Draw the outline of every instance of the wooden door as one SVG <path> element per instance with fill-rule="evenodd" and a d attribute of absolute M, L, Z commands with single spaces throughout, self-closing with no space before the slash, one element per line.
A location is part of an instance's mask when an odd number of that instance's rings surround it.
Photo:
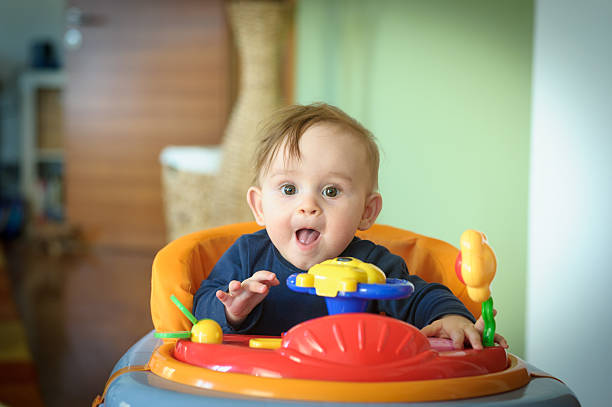
<path fill-rule="evenodd" d="M 120 248 L 159 249 L 165 242 L 165 232 L 160 175 L 159 153 L 166 145 L 194 145 L 215 144 L 220 141 L 229 111 L 229 32 L 222 0 L 103 0 L 68 0 L 68 7 L 77 7 L 82 13 L 78 29 L 82 35 L 81 48 L 66 51 L 67 85 L 65 92 L 66 205 L 68 222 L 80 225 L 88 239 L 95 244 Z"/>

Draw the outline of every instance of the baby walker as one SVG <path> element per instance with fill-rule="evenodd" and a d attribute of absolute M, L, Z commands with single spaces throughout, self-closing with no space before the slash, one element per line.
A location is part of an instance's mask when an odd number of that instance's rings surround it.
<path fill-rule="evenodd" d="M 564 384 L 545 374 L 536 374 L 535 369 L 494 343 L 495 324 L 489 287 L 497 269 L 495 256 L 483 233 L 469 230 L 461 235 L 459 252 L 454 263 L 455 274 L 473 301 L 481 304 L 484 323 L 483 349 L 453 349 L 451 340 L 425 337 L 417 328 L 400 320 L 364 312 L 369 300 L 402 298 L 413 294 L 413 285 L 405 280 L 387 279 L 379 268 L 352 258 L 340 257 L 315 265 L 306 273 L 292 274 L 285 283 L 293 291 L 325 297 L 329 315 L 298 324 L 280 337 L 267 337 L 247 335 L 223 335 L 217 322 L 207 319 L 198 321 L 174 294 L 170 295 L 172 304 L 190 329 L 173 331 L 158 329 L 137 342 L 117 364 L 102 397 L 95 398 L 93 405 L 117 406 L 124 405 L 271 405 L 275 404 L 308 405 L 359 405 L 363 403 L 388 406 L 408 403 L 434 405 L 486 404 L 505 405 L 579 405 L 574 395 Z"/>

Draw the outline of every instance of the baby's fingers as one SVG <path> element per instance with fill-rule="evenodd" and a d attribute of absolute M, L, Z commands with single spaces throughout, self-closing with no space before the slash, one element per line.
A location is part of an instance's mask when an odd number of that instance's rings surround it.
<path fill-rule="evenodd" d="M 242 285 L 239 281 L 235 280 L 232 280 L 228 285 L 229 296 L 234 296 L 238 294 L 242 291 Z"/>
<path fill-rule="evenodd" d="M 252 293 L 259 294 L 263 294 L 267 292 L 269 288 L 270 287 L 266 284 L 258 281 L 248 279 L 250 280 L 245 280 L 244 284 L 243 282 L 243 287 L 248 291 Z"/>
<path fill-rule="evenodd" d="M 440 336 L 442 325 L 440 320 L 437 320 L 432 323 L 422 328 L 420 331 L 424 336 L 429 337 L 436 337 Z"/>
<path fill-rule="evenodd" d="M 496 333 L 494 336 L 494 342 L 499 344 L 500 346 L 504 348 L 508 348 L 508 344 L 505 338 L 501 335 Z"/>
<path fill-rule="evenodd" d="M 473 349 L 482 349 L 483 347 L 482 343 L 482 339 L 479 331 L 473 326 L 468 326 L 467 328 L 466 326 L 464 333 L 465 337 L 469 342 L 471 345 Z"/>
<path fill-rule="evenodd" d="M 254 280 L 271 286 L 275 286 L 281 283 L 279 281 L 277 278 L 275 273 L 265 270 L 260 270 L 253 274 L 253 276 L 248 280 Z"/>
<path fill-rule="evenodd" d="M 459 329 L 455 330 L 450 333 L 450 339 L 452 340 L 453 346 L 456 349 L 463 349 L 466 336 L 463 330 Z"/>
<path fill-rule="evenodd" d="M 221 290 L 218 290 L 216 293 L 216 297 L 227 307 L 231 305 L 231 301 L 232 297 L 227 293 Z"/>

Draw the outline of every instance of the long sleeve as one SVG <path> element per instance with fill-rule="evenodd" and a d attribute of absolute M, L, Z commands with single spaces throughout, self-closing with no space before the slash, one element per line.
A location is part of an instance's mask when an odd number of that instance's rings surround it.
<path fill-rule="evenodd" d="M 215 265 L 208 278 L 204 280 L 194 296 L 193 307 L 193 313 L 197 320 L 208 318 L 213 319 L 220 324 L 224 333 L 241 333 L 248 332 L 261 316 L 261 303 L 254 309 L 240 326 L 234 327 L 228 323 L 225 312 L 225 308 L 223 304 L 216 296 L 217 290 L 228 291 L 228 285 L 230 281 L 235 280 L 242 282 L 251 276 L 250 268 L 248 266 L 248 252 L 245 247 L 244 238 L 239 238 L 224 254 Z"/>

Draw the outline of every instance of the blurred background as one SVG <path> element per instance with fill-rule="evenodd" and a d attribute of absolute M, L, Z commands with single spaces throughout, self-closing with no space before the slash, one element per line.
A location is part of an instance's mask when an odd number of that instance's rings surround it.
<path fill-rule="evenodd" d="M 129 346 L 152 328 L 149 308 L 150 268 L 155 252 L 171 239 L 195 229 L 250 219 L 243 202 L 253 130 L 266 112 L 282 104 L 322 101 L 336 105 L 359 120 L 377 136 L 382 153 L 380 188 L 385 203 L 379 221 L 458 244 L 459 235 L 469 227 L 486 233 L 498 256 L 498 272 L 492 287 L 498 330 L 508 338 L 511 352 L 566 382 L 584 405 L 604 405 L 612 396 L 612 361 L 606 340 L 612 336 L 609 291 L 612 267 L 606 255 L 612 242 L 612 3 L 606 0 L 431 1 L 317 0 L 255 1 L 147 0 L 4 0 L 0 5 L 0 302 L 0 402 L 9 405 L 85 405 L 101 392 L 114 364 Z"/>

